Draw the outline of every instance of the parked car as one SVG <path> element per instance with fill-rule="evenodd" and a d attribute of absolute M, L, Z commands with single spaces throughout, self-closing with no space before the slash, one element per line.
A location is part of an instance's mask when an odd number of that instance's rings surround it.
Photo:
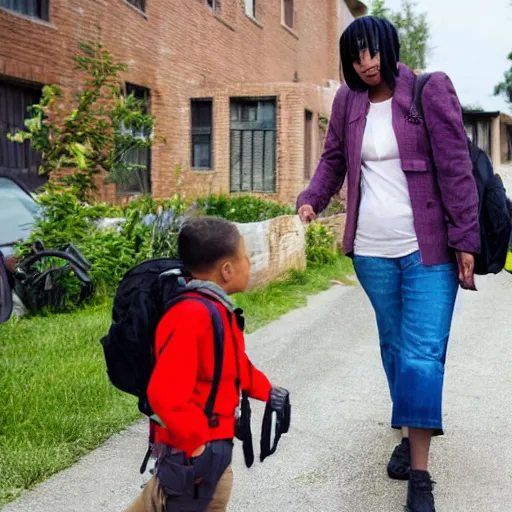
<path fill-rule="evenodd" d="M 0 250 L 6 259 L 12 255 L 14 250 L 14 245 L 18 242 L 27 239 L 35 223 L 39 208 L 35 199 L 24 185 L 11 177 L 0 175 Z"/>
<path fill-rule="evenodd" d="M 15 244 L 28 239 L 39 214 L 43 214 L 35 198 L 21 183 L 9 176 L 0 175 L 0 323 L 4 322 L 12 315 L 20 316 L 27 312 L 36 312 L 45 308 L 57 311 L 64 309 L 72 301 L 79 304 L 93 293 L 93 285 L 88 273 L 90 265 L 73 244 L 69 243 L 64 250 L 47 249 L 42 242 L 34 242 L 30 253 L 22 259 L 15 258 Z"/>

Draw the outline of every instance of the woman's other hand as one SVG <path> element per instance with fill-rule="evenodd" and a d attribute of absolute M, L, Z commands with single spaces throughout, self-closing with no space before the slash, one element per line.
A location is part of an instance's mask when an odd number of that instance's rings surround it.
<path fill-rule="evenodd" d="M 316 219 L 316 215 L 311 205 L 305 204 L 299 208 L 298 212 L 299 218 L 300 216 L 301 221 L 307 224 L 315 220 Z"/>
<path fill-rule="evenodd" d="M 459 280 L 460 284 L 463 289 L 468 290 L 476 291 L 476 288 L 474 278 L 474 272 L 475 262 L 473 254 L 465 252 L 457 252 L 457 260 L 459 272 Z"/>

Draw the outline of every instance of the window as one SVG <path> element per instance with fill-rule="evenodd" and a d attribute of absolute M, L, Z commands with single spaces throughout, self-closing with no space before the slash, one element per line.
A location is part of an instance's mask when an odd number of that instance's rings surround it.
<path fill-rule="evenodd" d="M 49 0 L 0 0 L 0 8 L 8 9 L 18 13 L 47 21 L 49 20 Z"/>
<path fill-rule="evenodd" d="M 47 177 L 39 175 L 38 169 L 40 164 L 40 154 L 32 149 L 28 140 L 21 144 L 7 140 L 7 133 L 13 133 L 18 129 L 25 130 L 24 121 L 29 116 L 28 107 L 40 101 L 41 91 L 41 86 L 30 86 L 14 82 L 0 82 L 0 173 L 16 178 L 32 191 L 46 183 Z"/>
<path fill-rule="evenodd" d="M 212 169 L 212 119 L 213 105 L 211 100 L 192 100 L 191 105 L 191 116 L 192 124 L 191 128 L 192 140 L 192 168 L 197 169 Z"/>
<path fill-rule="evenodd" d="M 276 100 L 243 100 L 237 99 L 231 101 L 230 112 L 231 123 L 230 136 L 230 188 L 232 192 L 276 192 Z"/>
<path fill-rule="evenodd" d="M 256 0 L 244 0 L 245 4 L 245 14 L 253 18 L 256 18 Z"/>
<path fill-rule="evenodd" d="M 151 191 L 151 148 L 137 146 L 126 150 L 122 156 L 125 164 L 132 166 L 131 169 L 117 180 L 117 193 L 121 195 L 132 194 L 149 194 Z M 125 90 L 127 95 L 133 95 L 136 99 L 144 101 L 146 113 L 150 111 L 151 92 L 149 89 L 129 83 L 125 83 Z M 146 132 L 142 128 L 138 133 L 132 129 L 128 132 L 133 136 L 145 139 L 152 137 L 152 134 Z"/>
<path fill-rule="evenodd" d="M 283 23 L 288 27 L 293 29 L 295 20 L 294 5 L 294 0 L 282 0 L 282 5 Z"/>
<path fill-rule="evenodd" d="M 305 110 L 305 120 L 304 143 L 304 179 L 308 181 L 311 177 L 312 155 L 312 147 L 313 125 L 313 116 L 312 112 Z"/>
<path fill-rule="evenodd" d="M 133 5 L 138 9 L 143 12 L 145 12 L 145 7 L 146 1 L 144 0 L 127 0 L 129 3 Z"/>
<path fill-rule="evenodd" d="M 207 0 L 207 3 L 210 8 L 214 11 L 216 11 L 218 6 L 218 1 L 216 0 Z"/>

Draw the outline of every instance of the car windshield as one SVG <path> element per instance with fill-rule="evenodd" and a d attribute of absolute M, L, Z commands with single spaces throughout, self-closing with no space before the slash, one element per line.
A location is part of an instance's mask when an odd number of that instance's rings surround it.
<path fill-rule="evenodd" d="M 33 198 L 22 189 L 13 181 L 6 177 L 0 177 L 0 246 L 4 245 L 8 245 L 18 241 L 27 238 L 34 223 L 38 208 L 37 204 Z"/>

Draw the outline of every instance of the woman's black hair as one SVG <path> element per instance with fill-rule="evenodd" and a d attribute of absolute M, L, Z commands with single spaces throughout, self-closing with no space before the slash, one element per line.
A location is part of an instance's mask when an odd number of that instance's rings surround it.
<path fill-rule="evenodd" d="M 395 86 L 395 79 L 398 74 L 398 64 L 400 52 L 400 44 L 396 28 L 388 21 L 382 18 L 371 16 L 366 16 L 357 19 L 349 25 L 342 35 L 340 41 L 340 55 L 344 78 L 349 88 L 353 90 L 365 91 L 370 87 L 363 82 L 354 69 L 353 63 L 358 61 L 362 50 L 369 49 L 372 59 L 376 54 L 380 54 L 380 71 L 382 78 L 392 90 Z"/>

